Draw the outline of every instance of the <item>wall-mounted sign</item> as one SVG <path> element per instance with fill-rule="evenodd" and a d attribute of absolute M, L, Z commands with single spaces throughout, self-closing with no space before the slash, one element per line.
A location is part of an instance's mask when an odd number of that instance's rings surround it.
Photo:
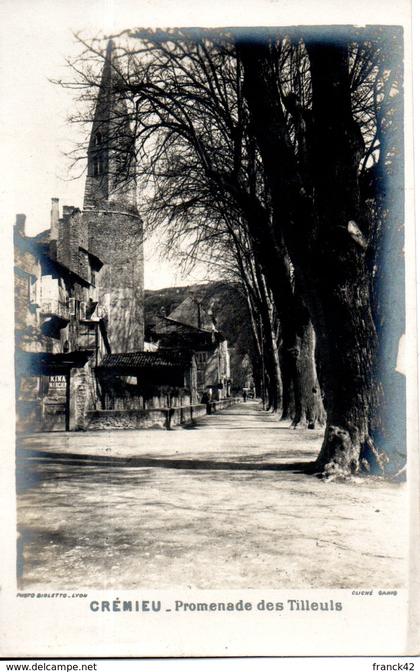
<path fill-rule="evenodd" d="M 58 398 L 64 398 L 66 394 L 66 376 L 62 375 L 55 375 L 49 377 L 49 383 L 48 396 Z"/>

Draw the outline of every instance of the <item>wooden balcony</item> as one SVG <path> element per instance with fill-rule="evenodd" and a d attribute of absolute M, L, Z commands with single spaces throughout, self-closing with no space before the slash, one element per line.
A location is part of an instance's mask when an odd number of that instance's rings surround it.
<path fill-rule="evenodd" d="M 46 336 L 50 336 L 54 338 L 59 338 L 61 329 L 62 329 L 70 322 L 70 312 L 67 303 L 57 300 L 53 300 L 51 301 L 42 301 L 40 309 L 41 319 L 41 330 Z"/>

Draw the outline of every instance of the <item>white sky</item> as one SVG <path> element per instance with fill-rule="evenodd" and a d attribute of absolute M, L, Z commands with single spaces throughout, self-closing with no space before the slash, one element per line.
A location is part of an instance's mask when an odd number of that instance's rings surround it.
<path fill-rule="evenodd" d="M 4 30 L 0 48 L 0 88 L 1 142 L 7 167 L 2 178 L 1 187 L 3 225 L 12 227 L 16 213 L 25 213 L 27 217 L 26 233 L 33 235 L 49 226 L 51 198 L 58 197 L 61 205 L 83 206 L 84 175 L 75 179 L 83 169 L 81 164 L 71 174 L 69 161 L 65 155 L 79 139 L 83 139 L 82 129 L 65 122 L 75 103 L 75 93 L 51 83 L 49 79 L 65 79 L 70 76 L 64 60 L 79 53 L 80 48 L 73 36 L 73 32 L 82 31 L 85 36 L 105 35 L 132 24 L 115 20 L 115 4 L 108 1 L 77 3 L 43 0 L 17 0 L 13 3 L 0 1 L 0 20 L 5 28 L 9 23 L 9 30 Z M 178 270 L 176 264 L 163 258 L 159 253 L 159 241 L 156 236 L 145 243 L 145 286 L 152 289 L 206 280 L 202 268 L 186 276 Z"/>
<path fill-rule="evenodd" d="M 72 34 L 80 31 L 87 37 L 115 33 L 128 27 L 178 25 L 280 25 L 287 20 L 293 23 L 351 22 L 355 17 L 355 3 L 342 3 L 335 0 L 293 0 L 214 0 L 133 0 L 0 0 L 0 133 L 3 173 L 0 183 L 0 194 L 3 231 L 13 225 L 16 213 L 23 212 L 27 215 L 27 232 L 32 235 L 48 226 L 51 197 L 58 197 L 61 204 L 83 206 L 84 178 L 69 180 L 68 162 L 64 154 L 78 137 L 77 129 L 66 124 L 66 118 L 74 103 L 72 93 L 49 82 L 49 78 L 66 78 L 65 58 L 77 55 L 79 48 Z M 202 268 L 189 276 L 183 276 L 170 261 L 160 259 L 157 253 L 158 241 L 156 237 L 145 244 L 145 287 L 154 288 L 205 280 Z M 393 0 L 367 3 L 359 0 L 356 4 L 362 9 L 366 23 L 375 23 L 383 15 L 386 4 L 388 23 L 410 10 L 407 1 L 397 9 Z"/>

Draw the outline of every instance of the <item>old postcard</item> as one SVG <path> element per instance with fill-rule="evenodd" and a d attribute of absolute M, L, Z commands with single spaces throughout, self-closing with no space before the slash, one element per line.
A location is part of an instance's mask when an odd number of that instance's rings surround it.
<path fill-rule="evenodd" d="M 414 234 L 410 6 L 408 2 L 295 2 L 171 3 L 122 1 L 61 4 L 48 0 L 3 1 L 0 67 L 4 184 L 2 243 L 2 529 L 1 652 L 4 657 L 133 657 L 415 655 L 419 646 L 417 355 Z"/>

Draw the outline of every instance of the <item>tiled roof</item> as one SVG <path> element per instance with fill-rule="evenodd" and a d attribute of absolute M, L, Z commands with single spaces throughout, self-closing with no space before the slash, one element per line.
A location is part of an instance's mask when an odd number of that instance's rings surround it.
<path fill-rule="evenodd" d="M 187 352 L 171 350 L 173 351 L 164 351 L 148 352 L 142 351 L 138 352 L 107 354 L 99 365 L 100 368 L 128 368 L 132 369 L 166 367 L 178 367 L 188 365 L 191 359 Z"/>
<path fill-rule="evenodd" d="M 218 330 L 214 329 L 211 330 L 199 328 L 193 325 L 185 323 L 167 316 L 157 316 L 153 331 L 157 334 L 159 334 L 159 320 L 182 328 L 183 332 L 187 334 L 188 332 L 197 336 L 202 335 L 213 338 L 218 342 L 222 341 L 226 339 L 223 333 Z"/>

